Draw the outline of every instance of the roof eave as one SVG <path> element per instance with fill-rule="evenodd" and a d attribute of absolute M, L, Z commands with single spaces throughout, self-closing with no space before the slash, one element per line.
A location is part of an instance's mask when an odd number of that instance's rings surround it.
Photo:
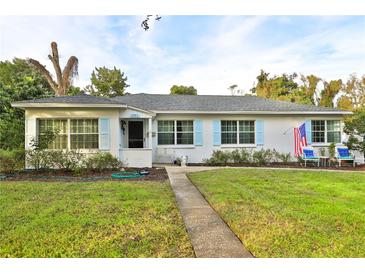
<path fill-rule="evenodd" d="M 91 104 L 79 103 L 19 103 L 15 102 L 10 104 L 12 105 L 10 106 L 22 109 L 29 108 L 81 108 L 126 108 L 127 106 L 128 105 L 122 104 L 107 104 L 99 103 L 95 104 L 89 103 Z"/>
<path fill-rule="evenodd" d="M 289 114 L 293 114 L 320 115 L 346 115 L 353 114 L 353 112 L 349 111 L 194 111 L 170 110 L 166 111 L 160 110 L 151 110 L 154 112 L 158 114 L 158 113 L 165 114 L 173 113 L 192 114 L 198 113 L 205 114 L 265 114 L 278 115 Z"/>

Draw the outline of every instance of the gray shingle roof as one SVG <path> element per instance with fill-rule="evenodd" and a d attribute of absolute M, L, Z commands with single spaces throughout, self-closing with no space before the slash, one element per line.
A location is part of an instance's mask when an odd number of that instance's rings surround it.
<path fill-rule="evenodd" d="M 271 100 L 254 96 L 228 96 L 200 95 L 196 96 L 192 95 L 173 95 L 151 94 L 145 94 L 127 94 L 123 96 L 112 98 L 114 101 L 147 110 L 156 111 L 272 111 L 295 112 L 342 112 L 341 110 L 311 105 L 296 104 L 288 102 Z"/>
<path fill-rule="evenodd" d="M 29 100 L 18 101 L 14 103 L 55 103 L 80 104 L 120 104 L 120 103 L 114 100 L 109 99 L 109 98 L 93 96 L 84 94 L 77 94 L 79 95 L 69 96 L 65 96 L 53 97 L 37 99 Z"/>
<path fill-rule="evenodd" d="M 157 94 L 147 94 L 142 93 L 138 94 L 127 94 L 124 96 L 120 96 L 113 98 L 98 97 L 84 94 L 80 94 L 73 96 L 69 96 L 53 97 L 15 102 L 14 104 L 43 103 L 91 104 L 123 104 L 151 111 L 222 111 L 238 111 L 243 112 L 247 111 L 278 112 L 333 112 L 344 113 L 342 110 L 335 109 L 310 105 L 297 104 L 288 102 L 271 100 L 254 96 L 228 96 L 206 95 L 179 95 Z"/>

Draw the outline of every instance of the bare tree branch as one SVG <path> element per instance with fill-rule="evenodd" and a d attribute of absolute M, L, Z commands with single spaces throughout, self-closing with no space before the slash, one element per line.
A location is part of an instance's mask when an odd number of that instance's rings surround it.
<path fill-rule="evenodd" d="M 62 81 L 65 94 L 66 93 L 71 85 L 72 85 L 72 81 L 74 77 L 78 75 L 78 60 L 75 56 L 71 56 L 68 61 L 63 71 L 63 77 Z"/>
<path fill-rule="evenodd" d="M 54 67 L 57 79 L 58 84 L 61 85 L 62 81 L 62 74 L 61 69 L 59 63 L 59 56 L 58 52 L 57 43 L 55 42 L 53 42 L 51 43 L 52 55 L 48 55 L 48 56 L 52 63 Z"/>
<path fill-rule="evenodd" d="M 29 58 L 28 60 L 27 58 L 27 63 L 31 66 L 38 70 L 46 79 L 56 94 L 58 94 L 58 86 L 56 82 L 53 79 L 50 73 L 39 61 Z"/>

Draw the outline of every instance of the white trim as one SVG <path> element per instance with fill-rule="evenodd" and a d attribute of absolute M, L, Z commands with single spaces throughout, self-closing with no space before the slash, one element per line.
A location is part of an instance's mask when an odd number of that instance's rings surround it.
<path fill-rule="evenodd" d="M 176 119 L 157 119 L 157 135 L 156 133 L 157 141 L 157 147 L 161 147 L 168 148 L 166 147 L 174 148 L 195 147 L 194 140 L 195 136 L 194 119 L 178 119 L 174 118 Z M 174 123 L 174 144 L 159 145 L 158 142 L 158 133 L 159 135 L 158 128 L 158 122 L 160 121 L 173 121 Z M 178 134 L 177 127 L 177 121 L 192 121 L 193 123 L 193 131 L 191 132 L 186 132 L 188 133 L 192 133 L 193 135 L 193 144 L 177 144 L 177 132 Z M 162 133 L 172 133 L 170 132 L 159 132 Z"/>
<path fill-rule="evenodd" d="M 139 108 L 127 105 L 127 108 L 130 109 L 142 112 L 148 114 L 150 114 L 152 116 L 156 116 L 156 113 L 152 112 L 153 111 L 146 110 Z"/>
<path fill-rule="evenodd" d="M 127 108 L 127 105 L 117 104 L 84 104 L 76 103 L 78 104 L 70 103 L 12 103 L 11 105 L 12 107 L 23 108 L 76 108 L 74 107 L 81 108 L 79 107 L 88 108 Z"/>
<path fill-rule="evenodd" d="M 150 110 L 153 112 L 157 114 L 161 113 L 162 114 L 275 114 L 279 115 L 284 114 L 289 114 L 310 115 L 338 115 L 353 114 L 353 112 L 349 111 L 168 111 Z"/>

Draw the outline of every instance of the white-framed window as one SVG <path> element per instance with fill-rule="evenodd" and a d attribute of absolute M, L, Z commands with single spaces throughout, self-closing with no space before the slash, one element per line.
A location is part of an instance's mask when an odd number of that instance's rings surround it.
<path fill-rule="evenodd" d="M 48 145 L 49 149 L 99 149 L 99 140 L 98 119 L 56 119 L 38 119 L 38 139 L 40 142 L 46 131 L 49 130 L 55 132 L 56 136 L 54 142 Z"/>
<path fill-rule="evenodd" d="M 341 125 L 340 120 L 312 120 L 311 124 L 312 128 L 312 143 L 341 143 Z"/>
<path fill-rule="evenodd" d="M 171 145 L 175 144 L 175 121 L 164 120 L 160 120 L 159 122 L 158 120 L 158 145 Z"/>
<path fill-rule="evenodd" d="M 193 120 L 160 120 L 157 122 L 158 126 L 158 145 L 194 145 L 194 124 Z"/>
<path fill-rule="evenodd" d="M 221 142 L 224 146 L 224 144 L 255 144 L 255 121 L 251 120 L 221 120 Z"/>
<path fill-rule="evenodd" d="M 45 134 L 47 131 L 52 132 L 56 134 L 56 136 L 53 142 L 49 144 L 48 143 L 48 148 L 51 149 L 67 149 L 68 143 L 68 123 L 67 119 L 38 119 L 38 141 L 42 143 L 42 138 Z"/>
<path fill-rule="evenodd" d="M 98 119 L 70 119 L 71 126 L 70 131 L 71 149 L 97 149 L 99 146 L 99 136 L 98 123 Z"/>

